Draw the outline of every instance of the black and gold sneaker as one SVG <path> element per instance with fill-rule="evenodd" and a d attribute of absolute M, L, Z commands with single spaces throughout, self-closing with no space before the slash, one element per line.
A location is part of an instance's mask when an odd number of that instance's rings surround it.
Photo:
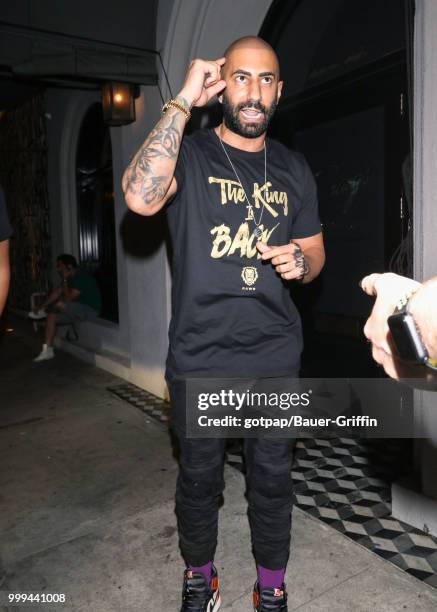
<path fill-rule="evenodd" d="M 283 582 L 281 589 L 275 588 L 266 588 L 262 590 L 259 589 L 258 581 L 254 584 L 253 599 L 254 612 L 288 612 L 286 587 Z"/>
<path fill-rule="evenodd" d="M 203 573 L 194 573 L 189 569 L 185 570 L 184 577 L 181 612 L 216 612 L 220 609 L 221 601 L 218 586 L 218 580 L 217 571 L 213 565 L 211 581 L 208 587 Z"/>

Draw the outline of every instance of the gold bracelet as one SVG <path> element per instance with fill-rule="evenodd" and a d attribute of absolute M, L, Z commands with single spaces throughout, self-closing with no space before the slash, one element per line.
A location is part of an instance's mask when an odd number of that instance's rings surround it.
<path fill-rule="evenodd" d="M 181 103 L 174 99 L 171 99 L 165 103 L 162 108 L 162 114 L 165 114 L 168 109 L 171 108 L 175 108 L 175 109 L 180 111 L 181 112 L 185 115 L 187 121 L 189 120 L 191 116 L 191 112 L 184 107 Z"/>

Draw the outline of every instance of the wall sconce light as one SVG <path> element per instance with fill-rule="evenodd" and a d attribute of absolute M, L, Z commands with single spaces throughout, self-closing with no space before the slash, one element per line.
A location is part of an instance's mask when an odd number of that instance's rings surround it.
<path fill-rule="evenodd" d="M 126 125 L 135 121 L 135 99 L 139 94 L 139 90 L 138 86 L 128 83 L 107 82 L 103 85 L 102 94 L 103 117 L 106 124 L 113 126 L 119 126 Z"/>

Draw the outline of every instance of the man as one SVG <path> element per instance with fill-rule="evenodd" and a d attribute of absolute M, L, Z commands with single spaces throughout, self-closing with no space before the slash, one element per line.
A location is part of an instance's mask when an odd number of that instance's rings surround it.
<path fill-rule="evenodd" d="M 46 318 L 45 341 L 41 353 L 33 360 L 37 362 L 44 361 L 54 358 L 54 352 L 53 345 L 58 325 L 67 325 L 82 321 L 95 319 L 99 314 L 101 309 L 101 294 L 96 281 L 91 274 L 78 268 L 76 260 L 71 254 L 62 254 L 57 257 L 56 269 L 61 278 L 61 284 L 52 291 L 50 295 L 37 314 L 29 313 L 30 317 L 34 319 Z"/>
<path fill-rule="evenodd" d="M 435 387 L 437 380 L 437 277 L 432 278 L 423 284 L 411 279 L 392 273 L 379 274 L 375 273 L 362 278 L 361 287 L 369 295 L 377 297 L 370 316 L 365 324 L 364 333 L 372 345 L 372 355 L 376 362 L 382 366 L 387 374 L 393 378 L 418 378 L 416 386 L 427 387 Z"/>
<path fill-rule="evenodd" d="M 0 184 L 0 317 L 2 313 L 7 299 L 9 287 L 10 277 L 9 250 L 9 239 L 12 233 L 12 230 L 9 222 L 3 190 Z"/>
<path fill-rule="evenodd" d="M 176 501 L 181 551 L 187 564 L 184 579 L 182 612 L 217 611 L 220 606 L 217 573 L 212 563 L 217 541 L 218 505 L 223 486 L 224 439 L 189 439 L 185 430 L 185 380 L 191 377 L 228 377 L 275 378 L 298 375 L 302 344 L 300 318 L 290 297 L 287 281 L 298 280 L 306 284 L 318 275 L 325 261 L 314 180 L 305 159 L 266 137 L 266 129 L 282 93 L 278 62 L 272 47 L 257 37 L 246 37 L 231 44 L 224 57 L 214 61 L 194 60 L 190 65 L 180 94 L 163 106 L 164 114 L 131 162 L 123 175 L 123 188 L 129 208 L 142 215 L 153 215 L 167 204 L 168 221 L 174 248 L 172 318 L 169 333 L 170 344 L 166 372 L 172 408 L 172 423 L 180 442 L 180 465 Z M 250 526 L 258 576 L 254 591 L 254 610 L 287 611 L 287 596 L 283 581 L 289 553 L 292 501 L 291 461 L 293 444 L 292 440 L 245 439 Z M 203 106 L 216 94 L 223 107 L 223 122 L 216 129 L 200 130 L 183 139 L 183 132 L 193 106 Z"/>

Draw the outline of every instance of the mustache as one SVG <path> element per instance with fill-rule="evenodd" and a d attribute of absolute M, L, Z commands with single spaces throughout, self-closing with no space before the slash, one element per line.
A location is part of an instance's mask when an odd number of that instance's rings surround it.
<path fill-rule="evenodd" d="M 236 111 L 238 112 L 244 108 L 248 109 L 252 109 L 263 113 L 264 115 L 266 112 L 266 108 L 262 103 L 258 102 L 249 102 L 245 103 L 241 103 L 236 107 Z"/>

